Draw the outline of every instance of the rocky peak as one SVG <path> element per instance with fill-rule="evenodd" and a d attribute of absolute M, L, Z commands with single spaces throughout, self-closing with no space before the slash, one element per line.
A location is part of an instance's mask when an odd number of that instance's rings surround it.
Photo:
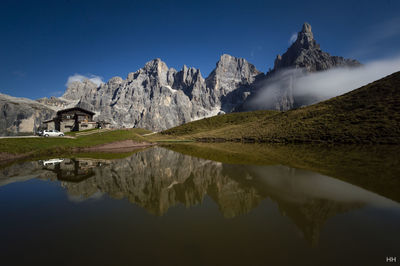
<path fill-rule="evenodd" d="M 148 73 L 161 73 L 166 72 L 169 70 L 168 67 L 165 62 L 163 62 L 160 58 L 156 58 L 146 63 L 143 69 Z"/>
<path fill-rule="evenodd" d="M 314 48 L 316 49 L 320 49 L 319 45 L 318 45 L 314 39 L 314 37 L 311 29 L 312 29 L 310 24 L 306 23 L 304 23 L 301 31 L 299 32 L 298 33 L 297 38 L 294 44 L 293 45 L 297 50 L 304 49 L 310 49 Z"/>
<path fill-rule="evenodd" d="M 233 56 L 227 54 L 223 54 L 220 58 L 216 65 L 216 71 L 220 73 L 231 71 L 235 73 L 236 74 L 240 74 L 240 76 L 247 76 L 247 74 L 259 74 L 260 72 L 256 69 L 254 65 L 251 64 L 246 60 L 242 58 L 237 58 Z"/>
<path fill-rule="evenodd" d="M 188 81 L 190 82 L 200 80 L 204 78 L 202 76 L 200 70 L 193 67 L 188 68 L 186 65 L 184 65 L 181 71 L 182 73 L 182 81 Z"/>
<path fill-rule="evenodd" d="M 67 88 L 63 96 L 62 97 L 69 100 L 76 100 L 81 98 L 81 97 L 89 92 L 94 90 L 98 88 L 98 85 L 94 83 L 88 79 L 84 79 L 83 81 L 76 81 L 69 83 Z"/>
<path fill-rule="evenodd" d="M 175 73 L 174 76 L 174 81 L 172 87 L 175 89 L 181 90 L 192 99 L 193 97 L 193 90 L 198 90 L 198 94 L 205 93 L 205 81 L 201 74 L 200 70 L 193 67 L 189 67 L 189 68 L 185 65 L 184 65 L 181 70 Z"/>
<path fill-rule="evenodd" d="M 136 79 L 138 75 L 142 75 L 143 77 L 137 79 L 149 79 L 150 84 L 169 85 L 174 81 L 170 80 L 175 72 L 177 71 L 173 69 L 169 69 L 165 62 L 158 58 L 156 58 L 151 61 L 147 62 L 143 68 L 138 71 L 139 73 L 135 77 Z"/>
<path fill-rule="evenodd" d="M 312 40 L 314 39 L 313 36 L 312 29 L 311 25 L 306 22 L 305 22 L 302 27 L 302 30 L 298 33 L 298 37 L 307 37 L 308 40 Z"/>
<path fill-rule="evenodd" d="M 314 38 L 311 25 L 307 23 L 304 23 L 300 32 L 298 33 L 296 41 L 292 44 L 282 56 L 278 55 L 275 60 L 274 64 L 274 68 L 271 72 L 286 68 L 304 68 L 306 71 L 311 72 L 325 70 L 335 67 L 344 66 L 357 66 L 361 64 L 355 60 L 345 59 L 341 57 L 334 56 L 322 51 Z"/>
<path fill-rule="evenodd" d="M 246 84 L 251 84 L 255 79 L 257 75 L 263 74 L 257 70 L 255 66 L 251 64 L 246 60 L 242 58 L 237 58 L 233 56 L 227 54 L 223 54 L 220 59 L 216 64 L 216 68 L 214 69 L 206 80 L 207 86 L 213 89 L 218 89 L 224 86 L 225 88 L 229 87 L 233 87 L 239 83 Z M 228 91 L 231 91 L 231 88 L 228 88 Z"/>
<path fill-rule="evenodd" d="M 121 77 L 117 76 L 113 77 L 106 83 L 113 84 L 119 84 L 123 82 L 123 79 Z"/>

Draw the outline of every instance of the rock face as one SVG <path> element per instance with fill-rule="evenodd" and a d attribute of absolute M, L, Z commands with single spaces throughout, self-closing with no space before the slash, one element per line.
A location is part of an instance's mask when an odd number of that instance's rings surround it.
<path fill-rule="evenodd" d="M 71 101 L 64 99 L 52 96 L 49 98 L 46 97 L 38 99 L 36 101 L 45 105 L 53 109 L 57 110 L 62 109 L 69 108 L 71 104 Z M 75 105 L 75 102 L 72 104 Z"/>
<path fill-rule="evenodd" d="M 235 107 L 246 99 L 248 95 L 250 95 L 253 89 L 253 84 L 264 76 L 264 74 L 256 69 L 255 66 L 249 63 L 244 59 L 240 58 L 236 58 L 226 54 L 224 54 L 217 63 L 216 67 L 210 74 L 208 78 L 207 76 L 206 83 L 208 88 L 213 91 L 217 98 L 219 98 L 221 102 L 222 111 L 226 112 L 231 112 Z"/>
<path fill-rule="evenodd" d="M 241 111 L 261 109 L 274 109 L 284 111 L 294 108 L 315 103 L 322 100 L 312 95 L 308 95 L 305 97 L 295 97 L 295 85 L 298 78 L 309 73 L 326 70 L 339 67 L 357 67 L 361 65 L 358 61 L 337 56 L 333 56 L 321 50 L 320 46 L 314 38 L 310 24 L 304 23 L 302 30 L 298 32 L 296 41 L 291 45 L 283 55 L 277 55 L 274 64 L 274 68 L 266 74 L 266 77 L 256 85 L 257 89 L 257 93 L 253 93 L 244 104 L 235 109 Z M 266 94 L 266 90 L 269 90 L 268 98 L 264 103 L 260 103 L 255 104 L 260 93 Z"/>
<path fill-rule="evenodd" d="M 93 110 L 98 113 L 97 119 L 109 121 L 115 125 L 127 127 L 143 127 L 157 131 L 202 118 L 216 115 L 221 112 L 231 112 L 235 106 L 242 103 L 251 92 L 254 81 L 263 74 L 245 60 L 236 58 L 229 55 L 222 55 L 214 70 L 206 80 L 202 76 L 200 70 L 184 66 L 180 71 L 170 68 L 160 59 L 156 59 L 149 62 L 142 68 L 135 72 L 129 74 L 125 80 L 120 77 L 113 77 L 107 82 L 96 88 L 89 80 L 83 83 L 75 82 L 67 90 L 63 96 L 64 99 L 83 102 L 93 106 Z"/>
<path fill-rule="evenodd" d="M 42 104 L 35 101 L 23 98 L 19 98 L 8 96 L 9 95 L 0 94 L 0 135 L 8 135 L 29 134 L 35 132 L 37 128 L 41 125 L 42 121 L 52 118 L 55 113 L 54 110 Z"/>
<path fill-rule="evenodd" d="M 63 98 L 69 100 L 74 100 L 78 99 L 82 97 L 87 93 L 96 91 L 96 90 L 98 86 L 94 83 L 88 79 L 86 79 L 81 82 L 79 81 L 75 81 L 68 85 L 68 88 L 62 97 Z"/>

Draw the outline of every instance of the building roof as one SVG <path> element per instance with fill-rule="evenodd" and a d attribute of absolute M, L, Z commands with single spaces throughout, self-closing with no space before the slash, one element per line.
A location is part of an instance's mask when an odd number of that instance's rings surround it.
<path fill-rule="evenodd" d="M 59 115 L 63 113 L 75 110 L 79 111 L 78 110 L 91 115 L 95 115 L 95 113 L 91 111 L 84 109 L 80 107 L 74 107 L 72 108 L 64 109 L 57 112 L 57 115 Z"/>

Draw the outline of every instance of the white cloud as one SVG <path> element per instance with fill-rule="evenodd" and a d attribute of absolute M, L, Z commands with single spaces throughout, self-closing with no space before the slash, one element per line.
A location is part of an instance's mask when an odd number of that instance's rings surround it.
<path fill-rule="evenodd" d="M 77 81 L 82 82 L 87 79 L 94 83 L 98 86 L 99 86 L 104 83 L 102 77 L 90 74 L 91 75 L 86 76 L 78 74 L 74 74 L 73 76 L 69 76 L 67 81 L 65 85 L 66 85 L 67 88 L 72 82 L 76 82 Z"/>
<path fill-rule="evenodd" d="M 290 44 L 294 43 L 297 39 L 297 33 L 293 33 L 290 38 L 289 40 L 289 44 Z"/>
<path fill-rule="evenodd" d="M 281 96 L 283 92 L 287 92 L 287 88 L 291 85 L 294 97 L 308 97 L 313 99 L 324 100 L 340 95 L 355 89 L 391 74 L 400 70 L 400 57 L 394 57 L 393 59 L 389 59 L 370 62 L 360 67 L 354 68 L 337 68 L 309 74 L 304 72 L 300 69 L 288 69 L 279 73 L 265 84 L 258 96 L 251 104 L 261 108 L 272 108 L 276 103 L 277 97 Z"/>

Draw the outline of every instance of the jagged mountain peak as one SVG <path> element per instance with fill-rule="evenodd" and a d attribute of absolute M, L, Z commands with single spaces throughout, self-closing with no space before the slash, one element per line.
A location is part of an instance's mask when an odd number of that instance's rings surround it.
<path fill-rule="evenodd" d="M 97 86 L 96 84 L 89 79 L 88 78 L 84 78 L 86 79 L 73 81 L 68 84 L 68 87 L 73 87 L 82 86 L 82 84 L 84 85 L 94 87 L 92 86 Z"/>
<path fill-rule="evenodd" d="M 313 38 L 312 28 L 310 24 L 306 22 L 305 21 L 302 27 L 302 29 L 299 33 L 310 35 Z"/>
<path fill-rule="evenodd" d="M 192 79 L 200 79 L 202 80 L 203 78 L 201 74 L 200 69 L 197 69 L 193 67 L 188 67 L 185 65 L 184 64 L 181 71 L 180 71 L 182 74 L 183 80 L 186 80 L 189 76 Z"/>
<path fill-rule="evenodd" d="M 166 63 L 161 60 L 160 58 L 156 58 L 146 63 L 143 69 L 147 71 L 148 72 L 156 72 L 161 73 L 159 72 L 164 72 L 168 71 L 168 67 Z"/>
<path fill-rule="evenodd" d="M 230 91 L 239 84 L 249 84 L 253 82 L 257 76 L 262 75 L 262 72 L 258 71 L 255 66 L 251 64 L 246 60 L 242 58 L 238 58 L 227 54 L 222 54 L 219 60 L 216 64 L 216 67 L 209 75 L 206 80 L 207 86 L 215 90 L 225 87 L 225 93 Z"/>
<path fill-rule="evenodd" d="M 222 54 L 220 57 L 219 61 L 230 60 L 232 60 L 239 59 L 231 55 L 227 54 Z"/>
<path fill-rule="evenodd" d="M 62 97 L 65 99 L 72 100 L 80 99 L 82 96 L 89 92 L 98 88 L 99 86 L 90 80 L 88 79 L 84 79 L 81 81 L 74 81 L 68 84 L 68 86 L 65 92 Z"/>
<path fill-rule="evenodd" d="M 109 79 L 107 83 L 122 83 L 123 79 L 121 77 L 117 76 L 114 76 L 116 77 L 111 77 L 113 78 Z"/>
<path fill-rule="evenodd" d="M 328 53 L 322 51 L 319 45 L 314 38 L 311 25 L 307 23 L 304 23 L 300 32 L 298 32 L 297 39 L 287 50 L 282 56 L 278 55 L 275 60 L 273 72 L 281 69 L 290 68 L 304 68 L 306 71 L 311 72 L 319 71 L 342 66 L 359 66 L 360 64 L 358 61 L 336 56 L 332 56 Z"/>
<path fill-rule="evenodd" d="M 233 76 L 237 78 L 241 78 L 244 77 L 248 78 L 249 75 L 257 75 L 262 73 L 256 69 L 256 67 L 243 58 L 239 58 L 232 56 L 228 54 L 222 54 L 219 60 L 216 64 L 216 68 L 210 74 L 209 78 L 214 78 L 212 77 L 216 75 L 223 76 Z"/>
<path fill-rule="evenodd" d="M 302 25 L 302 30 L 298 33 L 296 41 L 294 42 L 292 46 L 298 50 L 302 48 L 304 49 L 308 49 L 313 48 L 320 49 L 319 45 L 318 45 L 314 39 L 314 38 L 311 25 L 306 22 Z"/>
<path fill-rule="evenodd" d="M 216 67 L 223 67 L 231 65 L 236 65 L 239 67 L 243 66 L 244 65 L 249 65 L 255 68 L 252 64 L 250 64 L 247 60 L 243 58 L 239 58 L 228 54 L 222 54 L 220 57 L 220 58 L 216 64 Z"/>

